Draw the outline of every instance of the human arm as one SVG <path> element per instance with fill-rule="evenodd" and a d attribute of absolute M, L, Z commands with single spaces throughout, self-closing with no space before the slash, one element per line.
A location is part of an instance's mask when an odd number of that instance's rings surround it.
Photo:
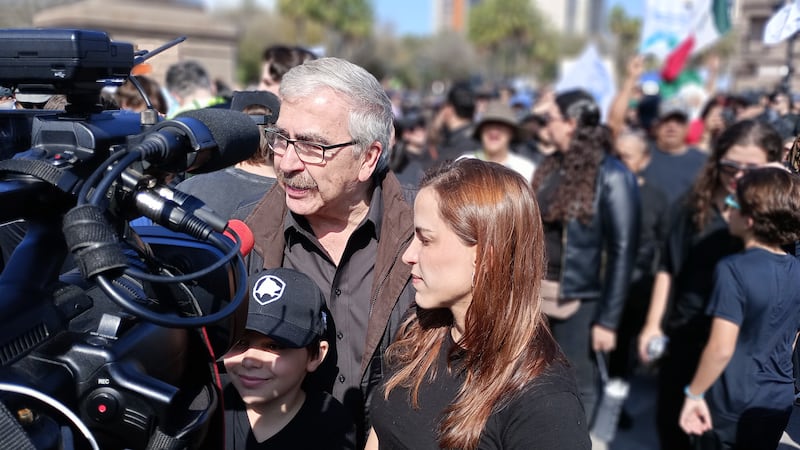
<path fill-rule="evenodd" d="M 661 325 L 667 308 L 668 298 L 672 283 L 672 277 L 670 273 L 665 271 L 660 270 L 656 273 L 651 294 L 651 299 L 644 326 L 639 335 L 638 342 L 638 348 L 640 360 L 645 363 L 651 362 L 647 352 L 648 343 L 654 338 L 659 337 L 663 337 L 664 333 Z"/>
<path fill-rule="evenodd" d="M 617 338 L 616 330 L 610 329 L 598 324 L 594 324 L 591 329 L 592 344 L 593 350 L 597 351 L 608 352 L 612 351 L 616 348 Z"/>
<path fill-rule="evenodd" d="M 638 185 L 634 175 L 617 160 L 608 158 L 603 162 L 602 168 L 604 180 L 597 195 L 600 195 L 600 211 L 602 223 L 602 242 L 598 243 L 606 249 L 602 284 L 603 290 L 597 314 L 593 321 L 592 332 L 592 349 L 598 351 L 612 351 L 616 344 L 616 330 L 619 323 L 627 296 L 632 271 L 635 264 L 641 216 Z"/>
<path fill-rule="evenodd" d="M 720 64 L 720 59 L 719 55 L 715 54 L 710 54 L 706 61 L 706 67 L 708 71 L 706 79 L 706 83 L 705 88 L 706 92 L 712 95 L 715 93 L 717 86 L 717 80 L 719 72 Z"/>
<path fill-rule="evenodd" d="M 708 405 L 702 396 L 713 384 L 719 377 L 727 366 L 734 353 L 739 332 L 739 325 L 724 318 L 716 317 L 713 320 L 710 338 L 702 354 L 698 368 L 691 382 L 688 386 L 688 390 L 693 397 L 686 396 L 679 420 L 679 425 L 686 433 L 699 435 L 711 429 L 713 425 Z"/>
<path fill-rule="evenodd" d="M 607 114 L 607 124 L 612 130 L 615 136 L 618 136 L 623 130 L 625 123 L 625 118 L 628 107 L 637 87 L 639 79 L 644 71 L 644 56 L 640 55 L 636 55 L 628 62 L 626 77 L 622 84 L 620 89 L 612 101 Z"/>
<path fill-rule="evenodd" d="M 365 448 L 364 450 L 379 450 L 379 444 L 377 436 L 373 428 L 370 428 Z"/>

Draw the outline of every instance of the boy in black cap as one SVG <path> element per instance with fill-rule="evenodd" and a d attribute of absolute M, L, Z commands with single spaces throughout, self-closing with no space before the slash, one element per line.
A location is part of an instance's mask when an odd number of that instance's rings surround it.
<path fill-rule="evenodd" d="M 229 383 L 224 390 L 226 449 L 355 449 L 355 427 L 342 405 L 326 392 L 305 392 L 301 386 L 307 373 L 315 371 L 326 356 L 329 347 L 324 338 L 326 328 L 325 299 L 317 286 L 308 276 L 290 269 L 278 268 L 263 271 L 251 277 L 248 315 L 244 333 L 223 357 Z"/>

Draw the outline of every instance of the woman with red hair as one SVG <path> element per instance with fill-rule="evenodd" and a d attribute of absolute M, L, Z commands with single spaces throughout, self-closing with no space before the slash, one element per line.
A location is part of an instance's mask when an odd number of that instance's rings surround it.
<path fill-rule="evenodd" d="M 431 169 L 424 177 L 414 207 L 415 236 L 402 260 L 412 266 L 412 279 L 416 292 L 416 310 L 402 325 L 395 342 L 387 349 L 387 370 L 382 391 L 373 396 L 371 414 L 373 428 L 367 448 L 406 448 L 421 449 L 460 448 L 591 449 L 585 415 L 570 368 L 549 330 L 538 295 L 546 265 L 541 217 L 534 193 L 523 177 L 499 164 L 465 158 Z"/>

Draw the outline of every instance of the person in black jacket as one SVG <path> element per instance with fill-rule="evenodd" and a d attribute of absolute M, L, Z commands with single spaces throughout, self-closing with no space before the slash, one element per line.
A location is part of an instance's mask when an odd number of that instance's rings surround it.
<path fill-rule="evenodd" d="M 545 160 L 535 174 L 533 182 L 542 212 L 547 250 L 547 272 L 542 294 L 546 313 L 550 316 L 550 325 L 556 339 L 574 367 L 588 420 L 593 420 L 598 395 L 594 352 L 609 352 L 616 347 L 616 335 L 635 262 L 640 215 L 639 193 L 635 176 L 616 158 L 611 155 L 612 146 L 610 130 L 600 124 L 600 109 L 589 93 L 582 90 L 570 90 L 557 95 L 547 108 L 549 132 L 558 151 Z"/>

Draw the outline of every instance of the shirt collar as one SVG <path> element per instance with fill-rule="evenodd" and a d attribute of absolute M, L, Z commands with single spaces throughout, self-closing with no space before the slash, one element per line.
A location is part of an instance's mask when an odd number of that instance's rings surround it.
<path fill-rule="evenodd" d="M 383 211 L 382 192 L 383 191 L 379 183 L 373 190 L 367 215 L 357 227 L 359 229 L 370 222 L 374 230 L 374 236 L 376 240 L 380 240 Z M 313 232 L 307 220 L 304 216 L 296 214 L 290 210 L 284 221 L 284 234 L 287 235 L 290 231 L 295 231 L 314 236 Z"/>

